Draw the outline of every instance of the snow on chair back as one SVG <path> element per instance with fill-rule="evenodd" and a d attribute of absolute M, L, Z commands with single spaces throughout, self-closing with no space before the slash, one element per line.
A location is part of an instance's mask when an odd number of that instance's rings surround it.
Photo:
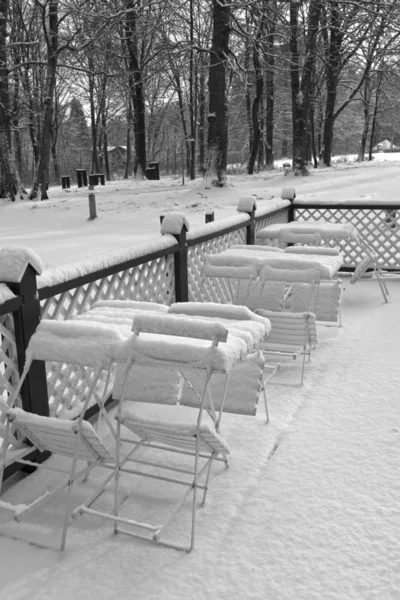
<path fill-rule="evenodd" d="M 228 334 L 227 328 L 218 322 L 205 322 L 205 320 L 189 318 L 183 316 L 177 317 L 170 315 L 159 314 L 150 315 L 142 312 L 133 318 L 132 331 L 137 335 L 142 331 L 155 334 L 187 337 L 208 340 L 212 340 L 216 346 L 220 342 L 226 342 Z"/>
<path fill-rule="evenodd" d="M 279 236 L 279 241 L 282 242 L 290 243 L 311 244 L 315 246 L 319 246 L 322 242 L 322 238 L 320 234 L 316 233 L 299 233 L 286 230 L 282 230 Z"/>

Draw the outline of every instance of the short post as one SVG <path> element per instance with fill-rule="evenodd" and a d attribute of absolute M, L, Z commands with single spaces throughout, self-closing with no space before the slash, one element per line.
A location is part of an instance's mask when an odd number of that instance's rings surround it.
<path fill-rule="evenodd" d="M 77 169 L 76 171 L 78 188 L 82 187 L 86 187 L 88 185 L 87 174 L 87 170 L 85 169 Z"/>
<path fill-rule="evenodd" d="M 255 213 L 257 206 L 257 199 L 256 195 L 248 195 L 250 196 L 245 196 L 239 199 L 237 207 L 237 211 L 246 213 L 249 215 L 250 221 L 246 228 L 246 245 L 255 245 Z"/>
<path fill-rule="evenodd" d="M 61 183 L 62 189 L 66 189 L 70 188 L 70 176 L 61 176 Z"/>
<path fill-rule="evenodd" d="M 102 172 L 101 174 L 99 174 L 100 179 L 100 183 L 103 187 L 105 184 L 105 176 Z"/>
<path fill-rule="evenodd" d="M 162 217 L 161 228 L 161 234 L 170 234 L 175 237 L 179 245 L 178 251 L 174 253 L 175 296 L 175 302 L 187 302 L 189 298 L 188 273 L 188 252 L 187 247 L 186 234 L 189 229 L 189 224 L 184 214 L 171 212 Z"/>
<path fill-rule="evenodd" d="M 289 187 L 287 188 L 283 188 L 281 194 L 281 199 L 288 200 L 291 202 L 291 203 L 288 210 L 288 222 L 291 222 L 295 220 L 295 211 L 294 202 L 296 198 L 296 195 L 295 188 Z"/>
<path fill-rule="evenodd" d="M 209 210 L 207 210 L 205 216 L 205 223 L 213 222 L 215 219 L 215 215 L 213 210 L 211 209 Z"/>
<path fill-rule="evenodd" d="M 89 220 L 93 220 L 97 217 L 96 204 L 96 199 L 95 194 L 90 193 L 89 196 Z"/>
<path fill-rule="evenodd" d="M 89 174 L 89 186 L 92 190 L 94 187 L 94 186 L 98 185 L 98 175 L 96 174 Z"/>
<path fill-rule="evenodd" d="M 159 220 L 160 218 L 160 225 L 162 225 L 164 219 L 164 215 L 160 215 Z"/>

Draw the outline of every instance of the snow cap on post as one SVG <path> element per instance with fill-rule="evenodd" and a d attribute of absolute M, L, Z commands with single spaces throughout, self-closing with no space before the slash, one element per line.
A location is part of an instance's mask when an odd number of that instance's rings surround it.
<path fill-rule="evenodd" d="M 184 214 L 176 212 L 172 212 L 165 214 L 161 224 L 161 234 L 166 234 L 179 235 L 184 227 L 186 228 L 186 231 L 189 231 L 189 223 Z"/>
<path fill-rule="evenodd" d="M 11 246 L 9 247 L 4 247 L 0 249 L 0 282 L 12 282 L 19 283 L 24 275 L 27 267 L 29 265 L 34 269 L 37 275 L 41 275 L 43 271 L 43 265 L 39 256 L 32 250 L 26 247 Z"/>
<path fill-rule="evenodd" d="M 283 188 L 281 194 L 281 199 L 287 199 L 291 201 L 293 201 L 296 197 L 296 195 L 295 188 L 289 187 L 285 187 L 287 188 Z"/>
<path fill-rule="evenodd" d="M 254 193 L 254 195 L 249 195 L 239 198 L 237 208 L 237 212 L 240 212 L 251 213 L 256 210 L 257 206 L 257 197 Z"/>

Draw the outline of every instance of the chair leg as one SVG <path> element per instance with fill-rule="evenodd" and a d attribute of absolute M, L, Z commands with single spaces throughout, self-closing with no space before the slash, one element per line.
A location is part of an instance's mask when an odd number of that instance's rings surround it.
<path fill-rule="evenodd" d="M 119 418 L 117 421 L 117 432 L 116 455 L 116 470 L 115 474 L 114 497 L 114 514 L 117 518 L 119 509 L 119 494 L 120 472 L 120 460 L 121 438 L 121 424 Z M 114 533 L 118 533 L 118 522 L 116 519 L 114 522 Z"/>
<path fill-rule="evenodd" d="M 205 484 L 202 503 L 203 506 L 205 504 L 208 491 L 208 485 L 210 477 L 212 465 L 215 456 L 215 452 L 214 451 L 209 461 L 205 483 Z"/>
<path fill-rule="evenodd" d="M 66 510 L 65 514 L 63 530 L 62 534 L 60 550 L 62 551 L 65 549 L 67 530 L 70 518 L 72 511 L 71 507 L 72 497 L 72 490 L 74 482 L 75 471 L 77 463 L 77 458 L 78 444 L 80 433 L 78 430 L 74 432 L 76 436 L 74 454 L 72 462 L 70 474 L 70 478 L 68 484 L 69 488 L 68 493 Z"/>

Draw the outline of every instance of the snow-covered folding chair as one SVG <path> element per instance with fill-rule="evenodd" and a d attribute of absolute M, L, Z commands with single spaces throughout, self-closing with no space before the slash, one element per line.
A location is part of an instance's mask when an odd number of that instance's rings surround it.
<path fill-rule="evenodd" d="M 310 361 L 312 349 L 317 345 L 317 336 L 315 316 L 312 312 L 298 312 L 300 313 L 272 311 L 257 308 L 256 312 L 269 320 L 271 324 L 271 331 L 267 340 L 260 344 L 260 349 L 262 350 L 267 361 L 274 358 L 278 361 L 277 366 L 280 367 L 284 364 L 279 361 L 283 358 L 291 358 L 294 360 L 301 358 L 302 362 L 301 367 L 301 377 L 300 384 L 303 385 L 306 356 Z"/>
<path fill-rule="evenodd" d="M 66 479 L 53 490 L 44 494 L 28 505 L 14 505 L 0 501 L 0 508 L 5 508 L 14 512 L 14 518 L 18 521 L 50 500 L 54 495 L 64 489 L 69 487 L 61 543 L 61 551 L 65 546 L 68 525 L 71 517 L 72 491 L 74 483 L 79 479 L 85 479 L 91 470 L 97 467 L 107 468 L 107 476 L 88 500 L 88 504 L 93 503 L 115 476 L 115 459 L 90 423 L 84 420 L 84 416 L 98 384 L 102 370 L 107 372 L 103 395 L 108 394 L 111 369 L 126 341 L 114 327 L 81 322 L 42 320 L 31 339 L 26 352 L 26 363 L 18 385 L 7 403 L 2 401 L 1 408 L 6 414 L 5 438 L 3 443 L 0 469 L 0 486 L 4 468 L 16 458 L 12 448 L 19 445 L 17 461 L 22 464 L 61 472 L 67 475 Z M 85 398 L 81 398 L 81 410 L 78 418 L 73 420 L 35 415 L 13 406 L 33 360 L 47 360 L 82 366 L 83 370 L 90 368 L 94 371 Z M 70 469 L 66 471 L 46 462 L 39 464 L 25 460 L 20 453 L 24 445 L 27 453 L 33 450 L 31 444 L 41 452 L 46 451 L 72 459 Z M 115 434 L 115 429 L 106 415 L 107 420 Z M 85 461 L 85 466 L 80 465 L 78 461 Z M 104 410 L 104 401 L 100 406 L 100 410 Z"/>
<path fill-rule="evenodd" d="M 247 356 L 247 348 L 243 339 L 230 334 L 226 326 L 221 322 L 181 315 L 146 313 L 138 313 L 133 320 L 133 332 L 128 349 L 123 381 L 114 391 L 114 397 L 119 399 L 117 418 L 118 441 L 116 454 L 118 466 L 121 455 L 121 444 L 134 443 L 134 449 L 128 462 L 137 462 L 138 468 L 121 466 L 115 480 L 115 511 L 113 515 L 100 513 L 84 505 L 76 509 L 75 514 L 82 512 L 107 517 L 114 521 L 114 530 L 157 542 L 170 547 L 191 551 L 194 545 L 197 502 L 197 490 L 203 490 L 203 503 L 206 497 L 212 464 L 217 460 L 222 460 L 228 466 L 229 447 L 220 433 L 220 426 L 231 370 Z M 127 473 L 173 483 L 184 487 L 185 491 L 163 523 L 151 524 L 120 514 L 119 497 L 120 473 Z M 171 406 L 157 403 L 157 394 L 148 393 L 142 385 L 137 394 L 134 384 L 136 367 L 153 367 L 155 375 L 171 370 L 178 373 L 191 387 L 198 400 L 196 408 L 176 405 L 176 396 L 171 397 Z M 182 544 L 161 540 L 164 531 L 191 493 L 193 493 L 190 544 L 186 546 Z M 217 406 L 210 385 L 213 375 L 223 373 L 225 380 L 222 397 Z M 175 462 L 179 457 L 193 460 L 193 469 L 175 466 Z M 136 441 L 123 436 L 123 429 L 128 429 L 136 435 Z M 174 458 L 160 463 L 159 454 L 170 457 Z M 155 450 L 155 460 L 148 460 L 147 453 Z M 143 459 L 136 456 L 141 450 L 145 450 Z M 194 381 L 192 375 L 202 375 Z M 174 477 L 164 473 L 174 472 Z"/>
<path fill-rule="evenodd" d="M 367 270 L 372 268 L 381 290 L 385 303 L 388 303 L 388 298 L 389 292 L 386 283 L 384 279 L 384 275 L 381 268 L 379 267 L 375 251 L 364 242 L 362 245 L 365 255 L 358 264 L 350 280 L 350 284 L 355 284 L 366 272 Z"/>
<path fill-rule="evenodd" d="M 263 396 L 267 424 L 269 420 L 266 385 L 276 369 L 268 369 L 259 345 L 266 340 L 271 330 L 271 322 L 266 318 L 256 314 L 244 306 L 240 306 L 214 303 L 184 302 L 172 304 L 167 311 L 171 314 L 180 314 L 212 320 L 216 319 L 221 322 L 227 327 L 229 334 L 242 338 L 246 344 L 248 353 L 244 360 L 235 367 L 231 373 L 223 412 L 228 412 L 245 415 L 255 415 L 260 392 Z M 193 393 L 189 385 L 185 381 L 180 399 L 181 405 L 192 406 L 197 405 L 198 400 Z M 222 397 L 223 375 L 215 374 L 210 385 L 216 398 Z"/>

